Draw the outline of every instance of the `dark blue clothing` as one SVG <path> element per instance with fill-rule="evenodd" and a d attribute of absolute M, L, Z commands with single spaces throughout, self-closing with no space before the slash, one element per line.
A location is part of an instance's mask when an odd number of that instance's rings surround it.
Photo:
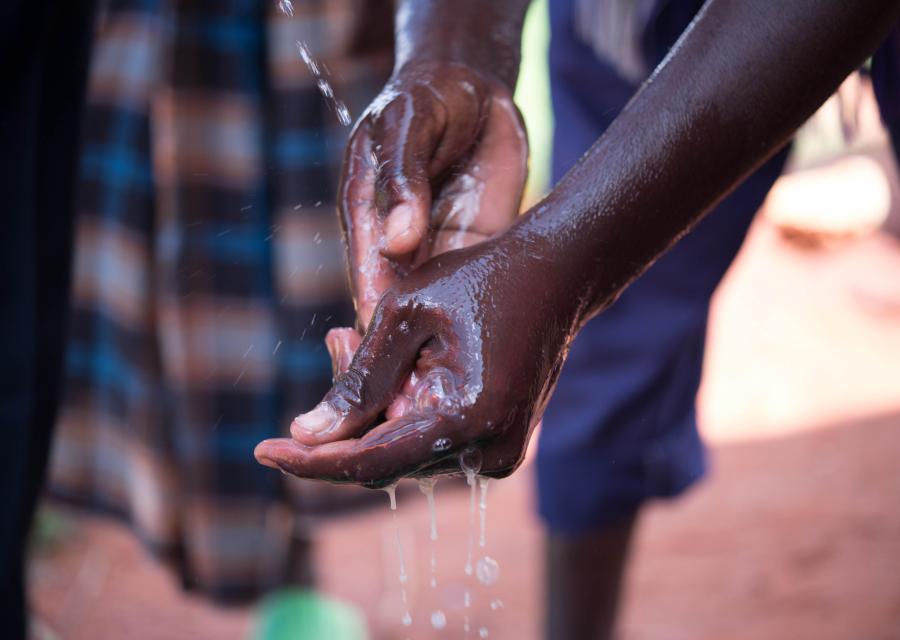
<path fill-rule="evenodd" d="M 4 441 L 0 451 L 0 628 L 4 638 L 17 639 L 27 637 L 24 577 L 24 557 L 28 533 L 42 485 L 59 393 L 68 293 L 77 143 L 92 27 L 92 0 L 32 2 L 23 0 L 0 3 L 0 76 L 3 80 L 3 98 L 0 102 L 0 199 L 3 203 L 3 232 L 0 236 L 0 426 Z"/>
<path fill-rule="evenodd" d="M 784 166 L 787 149 L 770 159 L 628 289 L 610 309 L 592 320 L 576 338 L 554 395 L 545 413 L 537 459 L 539 511 L 551 530 L 571 535 L 586 532 L 634 512 L 647 498 L 677 496 L 705 473 L 704 451 L 696 426 L 695 399 L 701 376 L 710 298 L 740 247 L 753 217 Z M 577 0 L 551 0 L 550 72 L 555 124 L 553 159 L 554 180 L 559 180 L 614 120 L 638 86 L 628 81 L 575 31 Z M 660 2 L 644 25 L 639 45 L 649 71 L 659 63 L 703 3 L 695 0 Z M 878 96 L 897 96 L 896 74 L 887 62 L 899 60 L 896 56 L 883 60 L 876 55 Z"/>

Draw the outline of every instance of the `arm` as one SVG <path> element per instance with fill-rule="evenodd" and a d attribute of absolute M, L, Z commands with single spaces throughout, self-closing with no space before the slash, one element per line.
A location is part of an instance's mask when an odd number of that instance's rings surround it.
<path fill-rule="evenodd" d="M 484 454 L 484 474 L 505 475 L 520 465 L 531 431 L 540 418 L 574 335 L 750 171 L 778 149 L 851 70 L 866 58 L 897 21 L 900 4 L 886 0 L 786 0 L 710 0 L 670 54 L 620 116 L 552 194 L 507 231 L 484 243 L 434 258 L 391 288 L 377 308 L 372 324 L 349 367 L 323 401 L 334 420 L 314 425 L 306 414 L 294 421 L 294 439 L 262 443 L 256 453 L 262 462 L 302 476 L 380 485 L 407 474 L 429 474 L 458 468 L 455 455 L 466 446 L 477 445 Z M 371 427 L 412 369 L 422 376 L 442 374 L 440 403 L 421 402 L 415 413 Z"/>
<path fill-rule="evenodd" d="M 408 64 L 423 61 L 453 62 L 465 65 L 482 73 L 496 77 L 512 92 L 515 86 L 520 62 L 521 34 L 526 11 L 531 0 L 459 0 L 452 2 L 441 0 L 402 0 L 398 4 L 396 27 L 396 70 L 400 70 Z"/>
<path fill-rule="evenodd" d="M 518 225 L 514 233 L 521 241 L 545 246 L 547 259 L 574 273 L 600 269 L 605 276 L 589 283 L 582 293 L 585 318 L 601 309 L 742 180 L 786 143 L 792 134 L 875 49 L 897 21 L 899 3 L 885 0 L 786 0 L 714 1 L 707 3 L 685 33 L 611 127 L 566 176 L 551 195 Z"/>

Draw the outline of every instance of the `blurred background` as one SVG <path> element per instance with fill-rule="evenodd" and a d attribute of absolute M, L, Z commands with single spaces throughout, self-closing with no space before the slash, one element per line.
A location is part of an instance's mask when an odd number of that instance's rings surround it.
<path fill-rule="evenodd" d="M 627 581 L 621 637 L 627 639 L 730 638 L 900 638 L 900 508 L 900 188 L 887 136 L 881 127 L 868 78 L 855 73 L 799 133 L 788 168 L 771 193 L 714 302 L 699 411 L 713 469 L 706 479 L 679 501 L 651 506 L 642 518 Z M 500 563 L 500 579 L 487 588 L 464 576 L 470 497 L 462 480 L 441 480 L 436 486 L 438 589 L 427 585 L 429 516 L 425 499 L 413 485 L 399 492 L 399 531 L 406 556 L 413 627 L 403 628 L 394 527 L 386 495 L 358 490 L 296 489 L 296 510 L 265 511 L 265 526 L 299 532 L 301 552 L 288 552 L 271 542 L 277 562 L 301 567 L 262 589 L 283 594 L 312 583 L 341 618 L 363 622 L 372 638 L 462 637 L 464 590 L 472 589 L 471 626 L 499 639 L 539 638 L 542 626 L 542 534 L 533 503 L 533 470 L 530 462 L 511 478 L 491 483 L 487 515 L 487 552 Z M 263 619 L 252 599 L 232 598 L 222 574 L 194 566 L 193 574 L 210 576 L 210 588 L 185 592 L 180 574 L 161 562 L 153 524 L 141 527 L 144 511 L 114 518 L 92 515 L 58 495 L 41 509 L 34 536 L 30 572 L 36 636 L 43 639 L 280 637 L 260 621 L 290 620 L 308 601 L 276 598 Z M 336 106 L 313 83 L 325 76 L 356 118 L 366 101 L 356 78 L 383 79 L 384 62 L 374 48 L 368 67 L 344 64 L 316 45 L 315 16 L 305 16 L 298 2 L 296 21 L 272 9 L 273 50 L 285 54 L 271 65 L 285 104 L 313 104 L 321 118 L 318 151 L 325 158 L 339 158 L 344 131 L 335 122 Z M 546 61 L 548 31 L 545 0 L 533 4 L 526 26 L 524 63 L 516 98 L 528 125 L 532 154 L 528 200 L 533 203 L 548 188 L 551 121 Z M 320 272 L 286 258 L 277 263 L 284 280 L 281 321 L 313 329 L 266 342 L 264 354 L 292 359 L 285 386 L 299 370 L 322 360 L 321 336 L 347 313 L 320 290 L 290 284 L 295 273 Z M 269 193 L 278 211 L 314 210 L 278 252 L 324 244 L 320 268 L 340 279 L 340 254 L 331 220 L 334 183 L 317 184 L 324 193 Z M 64 439 L 73 411 L 63 413 L 63 444 L 55 448 L 53 476 L 57 495 L 78 484 L 81 471 L 72 464 L 82 437 Z M 291 172 L 307 150 L 286 126 L 273 172 Z M 326 74 L 314 74 L 291 49 L 298 36 L 331 65 Z M 251 193 L 232 222 L 211 232 L 220 238 L 239 233 L 247 212 L 264 202 Z M 129 486 L 131 501 L 171 499 L 169 495 L 137 483 Z M 227 383 L 241 386 L 247 341 L 236 353 Z M 93 96 L 110 96 L 102 67 L 92 74 Z M 205 416 L 204 428 L 215 430 L 229 421 L 228 409 Z M 310 382 L 307 398 L 287 397 L 285 417 L 319 392 Z M 428 613 L 438 608 L 447 613 L 447 629 L 433 630 Z M 166 177 L 165 140 L 151 162 Z M 150 100 L 152 114 L 166 114 L 166 96 Z M 135 168 L 119 157 L 112 169 L 126 175 Z M 172 548 L 203 564 L 203 551 Z M 171 526 L 203 530 L 203 524 L 186 520 Z M 280 220 L 256 230 L 277 233 Z M 197 544 L 230 544 L 215 536 Z M 83 228 L 78 239 L 97 237 Z M 314 91 L 291 93 L 312 83 Z M 176 294 L 193 295 L 189 285 Z"/>

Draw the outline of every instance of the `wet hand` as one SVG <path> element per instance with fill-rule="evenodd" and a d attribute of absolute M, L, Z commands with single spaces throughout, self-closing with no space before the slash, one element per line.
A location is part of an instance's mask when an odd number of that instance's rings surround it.
<path fill-rule="evenodd" d="M 527 173 L 527 140 L 523 124 L 507 85 L 461 64 L 434 61 L 406 64 L 394 76 L 355 126 L 347 149 L 339 196 L 340 214 L 347 244 L 352 289 L 357 305 L 359 328 L 367 326 L 380 296 L 403 275 L 435 255 L 480 241 L 509 226 L 517 215 Z"/>
<path fill-rule="evenodd" d="M 521 463 L 531 433 L 540 418 L 576 328 L 578 311 L 571 295 L 561 295 L 552 266 L 542 262 L 521 243 L 503 236 L 432 259 L 390 288 L 376 308 L 370 328 L 357 348 L 354 331 L 329 335 L 329 346 L 340 371 L 331 390 L 315 409 L 297 418 L 291 427 L 292 438 L 265 441 L 256 448 L 257 460 L 297 476 L 382 486 L 404 476 L 420 476 L 459 471 L 458 454 L 474 445 L 482 452 L 482 474 L 498 477 L 511 473 Z"/>

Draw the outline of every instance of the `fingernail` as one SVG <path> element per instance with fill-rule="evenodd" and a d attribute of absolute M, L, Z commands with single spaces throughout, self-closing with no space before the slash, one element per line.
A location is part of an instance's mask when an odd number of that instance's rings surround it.
<path fill-rule="evenodd" d="M 254 456 L 259 463 L 265 466 L 277 469 L 279 469 L 277 462 L 265 454 L 265 451 L 268 447 L 267 442 L 261 442 L 256 448 L 254 452 Z"/>
<path fill-rule="evenodd" d="M 411 206 L 407 204 L 401 204 L 394 208 L 388 217 L 385 228 L 384 239 L 382 249 L 389 249 L 396 239 L 405 234 L 411 231 L 413 216 L 413 210 Z"/>
<path fill-rule="evenodd" d="M 292 435 L 296 438 L 296 431 L 301 431 L 310 434 L 319 434 L 327 432 L 336 427 L 340 420 L 340 415 L 331 405 L 326 402 L 322 402 L 312 410 L 295 418 L 291 426 Z"/>

